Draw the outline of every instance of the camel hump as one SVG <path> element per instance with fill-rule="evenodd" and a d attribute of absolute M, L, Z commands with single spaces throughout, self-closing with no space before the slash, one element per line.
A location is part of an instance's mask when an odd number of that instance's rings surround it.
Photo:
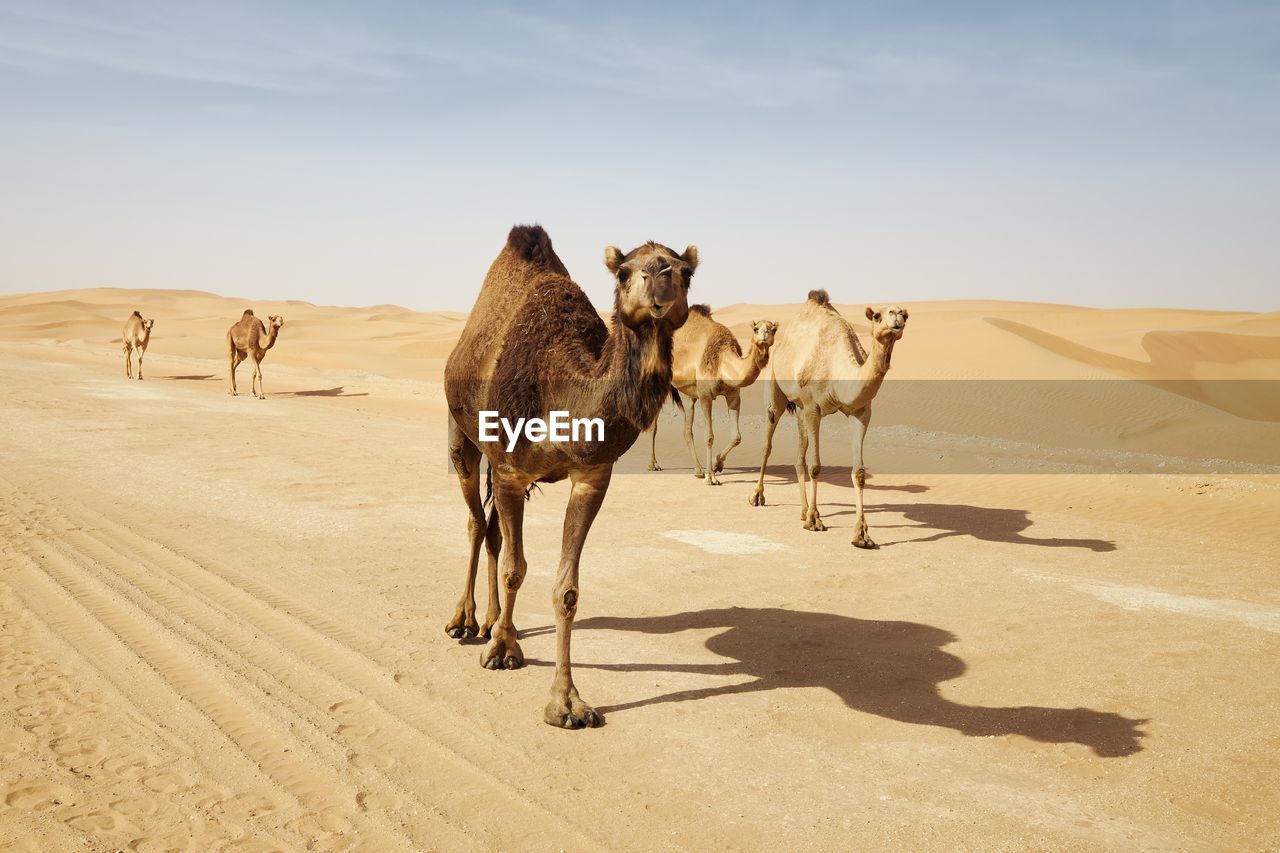
<path fill-rule="evenodd" d="M 141 320 L 142 316 L 139 310 L 134 310 L 131 316 L 140 318 Z"/>
<path fill-rule="evenodd" d="M 699 314 L 705 317 L 711 317 L 711 309 L 709 305 L 705 304 L 696 304 L 689 306 L 689 312 Z"/>
<path fill-rule="evenodd" d="M 550 237 L 540 225 L 517 225 L 512 227 L 508 237 L 507 244 L 521 259 L 537 265 L 559 271 L 563 266 L 552 248 Z"/>
<path fill-rule="evenodd" d="M 242 315 L 242 319 L 246 317 L 254 317 L 254 311 L 250 308 L 246 308 Z"/>
<path fill-rule="evenodd" d="M 808 295 L 808 300 L 820 305 L 830 305 L 830 299 L 826 289 L 816 289 L 810 291 Z"/>

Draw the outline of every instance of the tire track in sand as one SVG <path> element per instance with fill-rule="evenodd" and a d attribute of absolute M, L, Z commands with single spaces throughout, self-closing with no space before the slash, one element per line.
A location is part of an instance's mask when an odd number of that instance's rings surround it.
<path fill-rule="evenodd" d="M 360 811 L 356 803 L 357 793 L 331 771 L 343 758 L 336 746 L 329 755 L 318 751 L 292 732 L 301 722 L 275 706 L 266 708 L 236 687 L 236 676 L 191 646 L 175 627 L 181 616 L 159 619 L 102 577 L 110 572 L 96 568 L 92 559 L 75 551 L 69 542 L 77 533 L 74 525 L 54 535 L 40 517 L 47 514 L 24 498 L 10 503 L 31 534 L 27 544 L 36 556 L 28 556 L 23 588 L 43 598 L 46 612 L 58 614 L 56 628 L 65 635 L 81 637 L 80 652 L 89 659 L 102 644 L 98 629 L 105 629 L 116 643 L 127 648 L 191 708 L 216 727 L 234 747 L 297 803 L 296 816 L 285 828 L 303 840 L 309 848 L 347 849 L 358 840 L 374 849 L 401 849 L 410 841 L 380 815 Z M 441 841 L 464 847 L 474 846 L 474 841 L 461 836 L 441 821 L 430 826 Z M 164 795 L 182 787 L 189 779 L 155 779 L 152 789 Z"/>
<path fill-rule="evenodd" d="M 434 813 L 485 846 L 540 845 L 599 847 L 603 841 L 521 789 L 545 775 L 527 759 L 515 761 L 494 737 L 450 712 L 439 700 L 428 699 L 401 685 L 371 657 L 381 646 L 256 582 L 215 563 L 199 561 L 128 529 L 82 504 L 70 516 L 60 510 L 64 556 L 152 617 L 235 675 L 252 683 L 258 702 L 285 706 L 292 717 L 294 734 L 310 728 L 309 740 L 327 737 L 342 746 L 358 786 L 353 803 L 362 812 L 384 812 L 390 819 L 407 805 Z M 396 758 L 410 750 L 430 757 L 431 774 Z M 482 822 L 477 818 L 496 809 L 508 819 Z M 442 839 L 418 837 L 413 840 L 437 845 Z"/>

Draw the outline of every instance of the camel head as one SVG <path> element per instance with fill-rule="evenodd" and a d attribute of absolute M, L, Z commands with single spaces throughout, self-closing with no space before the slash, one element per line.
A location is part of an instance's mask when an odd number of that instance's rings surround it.
<path fill-rule="evenodd" d="M 149 334 L 151 331 L 154 323 L 154 319 L 146 319 L 143 323 L 143 328 L 145 332 Z"/>
<path fill-rule="evenodd" d="M 866 317 L 871 323 L 872 337 L 884 344 L 889 344 L 898 340 L 902 337 L 908 317 L 908 311 L 894 304 L 880 309 L 866 308 Z"/>
<path fill-rule="evenodd" d="M 615 277 L 615 310 L 623 324 L 634 330 L 650 323 L 670 334 L 683 325 L 688 315 L 687 295 L 698 260 L 697 248 L 690 244 L 682 255 L 667 247 L 650 241 L 626 254 L 612 245 L 605 249 L 605 265 Z"/>
<path fill-rule="evenodd" d="M 767 321 L 752 321 L 752 343 L 757 347 L 767 352 L 774 343 L 778 326 L 777 322 Z"/>
<path fill-rule="evenodd" d="M 270 315 L 268 319 L 269 321 L 269 327 L 274 330 L 280 329 L 284 324 L 284 318 L 280 315 Z"/>

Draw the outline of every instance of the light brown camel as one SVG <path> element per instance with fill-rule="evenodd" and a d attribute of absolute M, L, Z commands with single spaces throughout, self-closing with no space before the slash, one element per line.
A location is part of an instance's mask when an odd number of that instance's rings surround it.
<path fill-rule="evenodd" d="M 826 531 L 819 513 L 816 495 L 820 467 L 819 435 L 822 417 L 838 411 L 853 419 L 855 424 L 853 481 L 856 489 L 855 547 L 876 548 L 868 533 L 865 519 L 863 494 L 866 472 L 863 462 L 863 445 L 871 414 L 871 405 L 889 368 L 894 345 L 902 336 L 909 312 L 895 305 L 876 310 L 868 306 L 866 316 L 871 323 L 871 353 L 866 352 L 851 326 L 831 304 L 825 290 L 814 290 L 798 316 L 788 324 L 772 356 L 766 377 L 767 421 L 765 445 L 757 487 L 749 501 L 754 506 L 764 506 L 764 476 L 777 423 L 784 409 L 797 413 L 799 442 L 795 468 L 800 492 L 801 518 L 807 530 Z M 813 452 L 812 464 L 807 460 L 810 444 Z M 806 496 L 806 477 L 812 492 Z"/>
<path fill-rule="evenodd" d="M 142 367 L 143 357 L 148 346 L 154 319 L 144 319 L 139 311 L 135 310 L 127 320 L 122 331 L 123 349 L 126 362 L 126 378 L 133 378 L 131 359 L 131 353 L 136 350 L 138 358 L 137 380 L 143 380 Z"/>
<path fill-rule="evenodd" d="M 570 637 L 579 598 L 579 561 L 586 535 L 605 497 L 614 463 L 653 420 L 670 390 L 672 335 L 688 316 L 687 292 L 698 258 L 692 245 L 681 254 L 651 241 L 625 254 L 612 246 L 605 250 L 605 265 L 615 276 L 613 319 L 607 327 L 581 289 L 572 281 L 541 226 L 515 226 L 489 271 L 475 306 L 445 368 L 445 391 L 451 416 L 450 452 L 469 511 L 470 554 L 463 595 L 445 631 L 454 638 L 492 634 L 480 657 L 488 669 L 519 668 L 524 662 L 513 621 L 513 609 L 526 572 L 522 527 L 525 498 L 533 483 L 572 479 L 564 524 L 561 555 L 551 599 L 556 622 L 557 662 L 544 720 L 554 726 L 572 729 L 602 724 L 602 716 L 581 700 L 571 676 Z M 510 446 L 504 433 L 499 441 L 480 441 L 481 411 L 496 413 L 513 424 L 520 418 L 547 418 L 552 411 L 566 411 L 574 418 L 600 418 L 604 433 L 567 442 L 531 441 L 526 433 Z M 475 620 L 474 584 L 481 541 L 487 543 L 491 606 L 482 629 Z M 494 506 L 486 523 L 480 491 L 480 459 L 487 457 Z M 508 547 L 502 562 L 503 602 L 495 614 L 498 558 L 504 539 Z"/>
<path fill-rule="evenodd" d="M 284 323 L 284 317 L 275 315 L 269 316 L 269 330 L 254 315 L 253 309 L 245 309 L 241 319 L 230 327 L 227 334 L 229 353 L 230 395 L 237 395 L 236 378 L 236 367 L 247 358 L 252 366 L 251 392 L 260 399 L 266 399 L 262 383 L 261 363 L 267 351 L 275 345 L 280 330 Z"/>
<path fill-rule="evenodd" d="M 728 328 L 712 318 L 710 308 L 704 304 L 690 307 L 689 319 L 674 337 L 673 360 L 672 397 L 685 416 L 685 440 L 694 462 L 694 477 L 704 478 L 704 470 L 694 446 L 693 426 L 695 411 L 693 406 L 686 407 L 681 400 L 682 393 L 701 408 L 707 427 L 705 482 L 709 485 L 721 484 L 715 474 L 722 471 L 728 454 L 741 443 L 740 425 L 741 389 L 753 384 L 768 362 L 778 325 L 771 321 L 753 321 L 750 347 L 745 357 L 737 340 Z M 716 397 L 724 397 L 733 420 L 734 438 L 720 454 L 714 455 L 712 409 Z M 656 459 L 656 437 L 659 423 L 655 420 L 652 429 L 650 470 L 661 471 Z"/>

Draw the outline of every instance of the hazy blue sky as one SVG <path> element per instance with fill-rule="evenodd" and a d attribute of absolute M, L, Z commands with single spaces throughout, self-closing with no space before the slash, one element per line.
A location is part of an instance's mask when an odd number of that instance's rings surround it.
<path fill-rule="evenodd" d="M 609 12 L 598 4 L 245 3 L 0 3 L 0 292 L 95 286 L 173 287 L 338 304 L 395 302 L 417 308 L 467 309 L 512 222 L 544 224 L 573 275 L 599 305 L 607 304 L 610 282 L 601 260 L 605 244 L 698 243 L 703 261 L 694 296 L 710 303 L 795 301 L 819 285 L 840 301 L 1002 298 L 1091 304 L 1280 309 L 1280 2 L 921 3 L 622 5 Z"/>

